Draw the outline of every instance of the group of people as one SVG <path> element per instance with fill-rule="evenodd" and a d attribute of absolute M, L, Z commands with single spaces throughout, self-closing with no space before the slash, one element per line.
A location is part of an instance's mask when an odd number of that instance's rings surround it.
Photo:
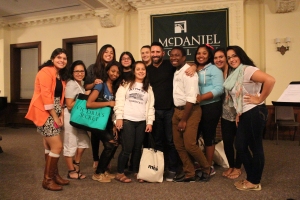
<path fill-rule="evenodd" d="M 37 127 L 37 131 L 42 134 L 46 160 L 44 178 L 42 185 L 45 189 L 54 190 L 61 190 L 63 185 L 69 184 L 69 180 L 62 179 L 58 172 L 57 163 L 62 149 L 68 166 L 68 179 L 82 179 L 87 177 L 80 172 L 80 162 L 84 150 L 92 146 L 94 174 L 91 179 L 104 183 L 110 182 L 114 179 L 124 183 L 133 181 L 124 174 L 126 167 L 137 176 L 143 146 L 148 147 L 147 134 L 152 133 L 156 149 L 164 152 L 165 161 L 166 181 L 182 182 L 207 181 L 216 173 L 213 166 L 213 157 L 215 149 L 216 128 L 221 117 L 221 127 L 225 153 L 229 163 L 229 167 L 222 175 L 233 180 L 240 176 L 242 163 L 247 175 L 246 179 L 235 182 L 235 187 L 240 190 L 261 190 L 260 183 L 264 166 L 264 156 L 262 140 L 262 133 L 267 119 L 267 111 L 264 101 L 271 91 L 275 83 L 275 79 L 257 68 L 241 47 L 237 46 L 230 46 L 225 49 L 221 48 L 215 50 L 208 44 L 201 45 L 195 50 L 194 63 L 186 63 L 186 52 L 184 48 L 177 46 L 172 48 L 169 60 L 164 60 L 165 52 L 161 43 L 154 42 L 141 48 L 141 55 L 142 61 L 136 61 L 130 52 L 123 52 L 117 63 L 114 46 L 108 44 L 103 46 L 98 53 L 96 62 L 87 68 L 82 61 L 75 61 L 67 68 L 67 54 L 65 50 L 60 48 L 54 50 L 49 60 L 39 67 L 39 71 L 36 77 L 34 92 L 26 118 L 32 120 Z M 77 93 L 89 94 L 87 102 L 87 108 L 111 107 L 113 114 L 110 118 L 105 131 L 92 131 L 90 139 L 86 131 L 72 127 L 69 123 L 71 110 L 74 105 Z M 110 162 L 116 152 L 119 142 L 123 145 L 119 155 L 116 174 L 111 173 Z M 205 153 L 199 148 L 198 139 L 202 135 L 205 145 Z M 107 101 L 101 102 L 96 101 L 101 92 Z M 104 149 L 99 156 L 99 141 L 103 143 Z M 64 126 L 64 142 L 59 136 Z M 145 180 L 138 179 L 139 183 Z"/>

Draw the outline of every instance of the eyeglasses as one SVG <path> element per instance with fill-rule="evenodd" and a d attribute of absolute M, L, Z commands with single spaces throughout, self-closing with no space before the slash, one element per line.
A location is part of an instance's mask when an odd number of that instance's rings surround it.
<path fill-rule="evenodd" d="M 81 73 L 84 74 L 86 72 L 83 70 L 74 70 L 76 71 L 72 71 L 77 74 Z"/>
<path fill-rule="evenodd" d="M 228 62 L 231 58 L 234 58 L 239 57 L 235 54 L 234 54 L 230 57 L 231 56 L 227 56 L 227 57 Z"/>
<path fill-rule="evenodd" d="M 122 61 L 126 61 L 127 59 L 127 61 L 131 61 L 131 58 L 122 58 Z"/>

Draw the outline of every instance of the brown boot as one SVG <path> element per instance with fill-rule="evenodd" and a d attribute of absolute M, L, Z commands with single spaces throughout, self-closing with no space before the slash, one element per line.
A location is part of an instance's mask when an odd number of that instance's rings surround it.
<path fill-rule="evenodd" d="M 54 157 L 48 156 L 46 162 L 44 174 L 44 179 L 42 184 L 43 188 L 54 191 L 58 191 L 63 189 L 62 186 L 56 184 L 54 180 L 54 178 L 55 170 L 57 169 L 57 165 L 59 157 Z"/>
<path fill-rule="evenodd" d="M 55 183 L 56 183 L 60 185 L 67 185 L 71 182 L 68 180 L 66 180 L 61 177 L 58 172 L 58 168 L 56 167 L 54 174 L 54 179 Z"/>
<path fill-rule="evenodd" d="M 58 172 L 58 168 L 57 167 L 54 173 L 54 182 L 55 180 L 56 184 L 63 185 L 68 185 L 70 181 L 68 180 L 63 179 L 59 174 Z M 46 162 L 49 154 L 45 154 L 45 160 Z"/>

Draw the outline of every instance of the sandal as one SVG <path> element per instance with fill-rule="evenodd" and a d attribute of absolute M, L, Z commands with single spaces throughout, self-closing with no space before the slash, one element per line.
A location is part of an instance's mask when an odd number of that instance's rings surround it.
<path fill-rule="evenodd" d="M 233 171 L 233 168 L 228 168 L 227 170 L 222 173 L 223 178 L 224 177 L 228 177 Z"/>
<path fill-rule="evenodd" d="M 122 174 L 118 174 L 115 176 L 115 180 L 119 181 L 123 183 L 130 183 L 131 181 L 132 180 L 128 178 L 128 176 L 127 178 L 123 172 Z"/>
<path fill-rule="evenodd" d="M 137 173 L 134 174 L 135 178 L 137 178 L 137 180 L 139 183 L 143 183 L 146 182 L 142 179 L 138 179 L 137 177 Z"/>
<path fill-rule="evenodd" d="M 248 182 L 243 181 L 245 182 L 241 182 L 243 183 L 236 186 L 236 187 L 238 190 L 249 191 L 253 190 L 254 191 L 260 191 L 261 189 L 261 184 L 253 184 L 247 181 Z"/>
<path fill-rule="evenodd" d="M 226 177 L 230 179 L 235 179 L 239 177 L 242 173 L 240 169 L 238 169 L 234 168 L 231 173 Z"/>
<path fill-rule="evenodd" d="M 78 179 L 79 180 L 84 179 L 87 177 L 79 172 L 81 171 L 76 171 L 76 169 L 72 170 L 69 170 L 68 173 L 67 178 L 70 179 Z M 70 176 L 70 174 L 75 174 L 76 172 L 77 176 L 76 178 Z"/>

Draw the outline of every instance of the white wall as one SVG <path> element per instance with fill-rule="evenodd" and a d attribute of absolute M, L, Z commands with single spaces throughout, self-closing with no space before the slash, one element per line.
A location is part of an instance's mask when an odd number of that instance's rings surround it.
<path fill-rule="evenodd" d="M 108 28 L 101 27 L 100 18 L 95 18 L 83 19 L 75 21 L 59 22 L 55 24 L 51 24 L 19 28 L 0 28 L 0 88 L 1 92 L 0 96 L 7 95 L 10 102 L 10 54 L 10 44 L 23 43 L 38 41 L 42 41 L 42 62 L 48 60 L 53 50 L 58 47 L 62 47 L 62 39 L 94 35 L 98 35 L 98 50 L 105 44 L 111 44 L 115 47 L 117 60 L 123 51 L 128 51 L 132 52 L 136 60 L 140 60 L 140 47 L 150 43 L 151 39 L 150 15 L 191 11 L 200 10 L 210 10 L 224 8 L 229 8 L 229 29 L 230 45 L 238 45 L 244 48 L 248 55 L 252 58 L 259 68 L 275 77 L 277 81 L 273 91 L 267 100 L 267 104 L 270 105 L 272 100 L 277 100 L 290 81 L 300 80 L 300 71 L 297 60 L 298 52 L 300 52 L 300 10 L 299 8 L 291 13 L 281 14 L 275 14 L 269 6 L 274 4 L 275 0 L 267 0 L 263 1 L 257 0 L 246 1 L 242 0 L 233 0 L 231 1 L 210 2 L 196 1 L 193 3 L 180 2 L 162 6 L 140 8 L 136 11 L 132 11 L 128 13 L 119 13 L 116 17 L 116 27 Z M 284 38 L 288 36 L 292 39 L 290 50 L 283 56 L 277 51 L 274 42 L 274 37 Z"/>
<path fill-rule="evenodd" d="M 265 46 L 266 72 L 275 77 L 276 79 L 276 83 L 272 93 L 267 100 L 270 102 L 273 100 L 277 100 L 288 85 L 292 81 L 300 81 L 299 53 L 300 51 L 300 9 L 298 8 L 297 10 L 290 13 L 276 14 L 273 12 L 271 6 L 272 0 L 266 0 L 265 5 Z M 284 37 L 291 37 L 290 50 L 283 55 L 282 56 L 280 52 L 276 51 L 276 46 L 274 42 L 274 38 L 281 38 L 283 42 Z M 285 43 L 281 43 L 285 45 Z"/>

